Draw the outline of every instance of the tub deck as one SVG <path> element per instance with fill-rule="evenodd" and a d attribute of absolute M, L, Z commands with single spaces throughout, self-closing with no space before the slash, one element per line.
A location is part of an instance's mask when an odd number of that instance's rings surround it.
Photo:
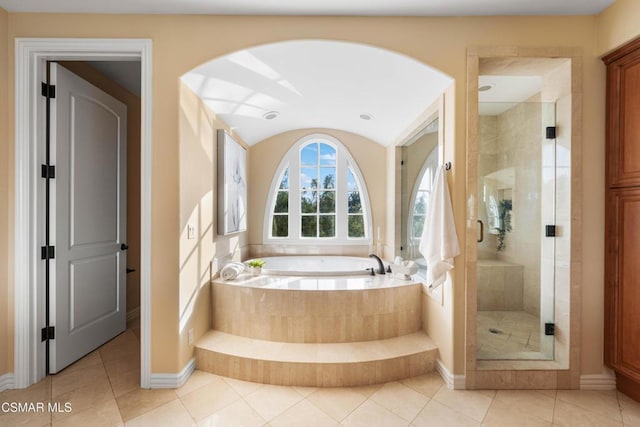
<path fill-rule="evenodd" d="M 412 285 L 420 282 L 416 276 L 411 280 L 405 280 L 395 277 L 390 274 L 372 276 L 368 275 L 352 276 L 323 276 L 319 277 L 307 276 L 280 276 L 262 275 L 254 276 L 249 273 L 242 273 L 236 279 L 227 281 L 220 279 L 213 280 L 215 284 L 232 285 L 244 287 L 268 289 L 323 291 L 357 290 L 390 288 L 394 287 Z"/>

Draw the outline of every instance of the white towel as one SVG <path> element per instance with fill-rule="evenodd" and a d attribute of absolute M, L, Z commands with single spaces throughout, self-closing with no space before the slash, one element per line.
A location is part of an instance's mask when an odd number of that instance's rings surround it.
<path fill-rule="evenodd" d="M 226 281 L 236 279 L 239 274 L 243 272 L 245 268 L 244 264 L 240 263 L 228 263 L 221 269 L 220 274 L 221 278 Z"/>
<path fill-rule="evenodd" d="M 443 166 L 438 166 L 435 173 L 434 183 L 419 247 L 419 251 L 425 258 L 427 264 L 426 283 L 431 291 L 443 284 L 446 276 L 446 272 L 453 268 L 453 258 L 461 253 L 456 232 L 451 202 L 445 173 Z"/>

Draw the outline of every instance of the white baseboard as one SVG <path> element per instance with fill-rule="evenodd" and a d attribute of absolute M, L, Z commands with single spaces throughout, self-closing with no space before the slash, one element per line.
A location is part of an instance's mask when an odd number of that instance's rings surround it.
<path fill-rule="evenodd" d="M 156 374 L 152 373 L 150 377 L 150 388 L 154 389 L 161 388 L 178 388 L 185 384 L 188 379 L 195 369 L 195 358 L 192 358 L 179 373 Z"/>
<path fill-rule="evenodd" d="M 436 362 L 436 370 L 441 376 L 445 382 L 448 388 L 456 390 L 464 390 L 466 387 L 466 380 L 465 375 L 455 375 L 450 372 L 442 362 L 439 358 Z"/>
<path fill-rule="evenodd" d="M 140 318 L 140 308 L 139 306 L 131 310 L 126 313 L 126 323 L 128 324 Z"/>
<path fill-rule="evenodd" d="M 10 389 L 14 388 L 14 377 L 13 373 L 8 373 L 1 376 L 0 377 L 0 392 Z"/>
<path fill-rule="evenodd" d="M 616 380 L 615 373 L 608 368 L 604 368 L 603 373 L 599 374 L 595 374 L 583 375 L 580 376 L 580 390 L 616 390 Z"/>

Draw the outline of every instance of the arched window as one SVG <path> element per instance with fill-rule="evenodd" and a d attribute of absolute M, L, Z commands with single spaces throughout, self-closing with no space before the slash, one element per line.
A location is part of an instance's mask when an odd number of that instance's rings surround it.
<path fill-rule="evenodd" d="M 422 236 L 425 220 L 428 210 L 432 189 L 434 175 L 438 160 L 437 145 L 428 156 L 416 180 L 412 193 L 408 222 L 409 226 L 409 239 L 411 243 L 418 243 Z"/>
<path fill-rule="evenodd" d="M 303 138 L 294 145 L 284 157 L 272 182 L 265 221 L 264 242 L 296 243 L 363 244 L 371 241 L 371 223 L 368 197 L 360 172 L 346 148 L 335 138 L 321 134 L 314 134 Z"/>

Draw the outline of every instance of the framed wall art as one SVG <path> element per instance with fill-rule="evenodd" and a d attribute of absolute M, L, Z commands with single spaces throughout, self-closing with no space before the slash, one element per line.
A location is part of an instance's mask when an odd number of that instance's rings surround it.
<path fill-rule="evenodd" d="M 218 170 L 217 174 L 218 182 L 218 235 L 226 235 L 246 231 L 247 227 L 247 156 L 246 149 L 241 145 L 225 130 L 217 130 L 217 137 L 218 155 L 217 164 Z"/>

